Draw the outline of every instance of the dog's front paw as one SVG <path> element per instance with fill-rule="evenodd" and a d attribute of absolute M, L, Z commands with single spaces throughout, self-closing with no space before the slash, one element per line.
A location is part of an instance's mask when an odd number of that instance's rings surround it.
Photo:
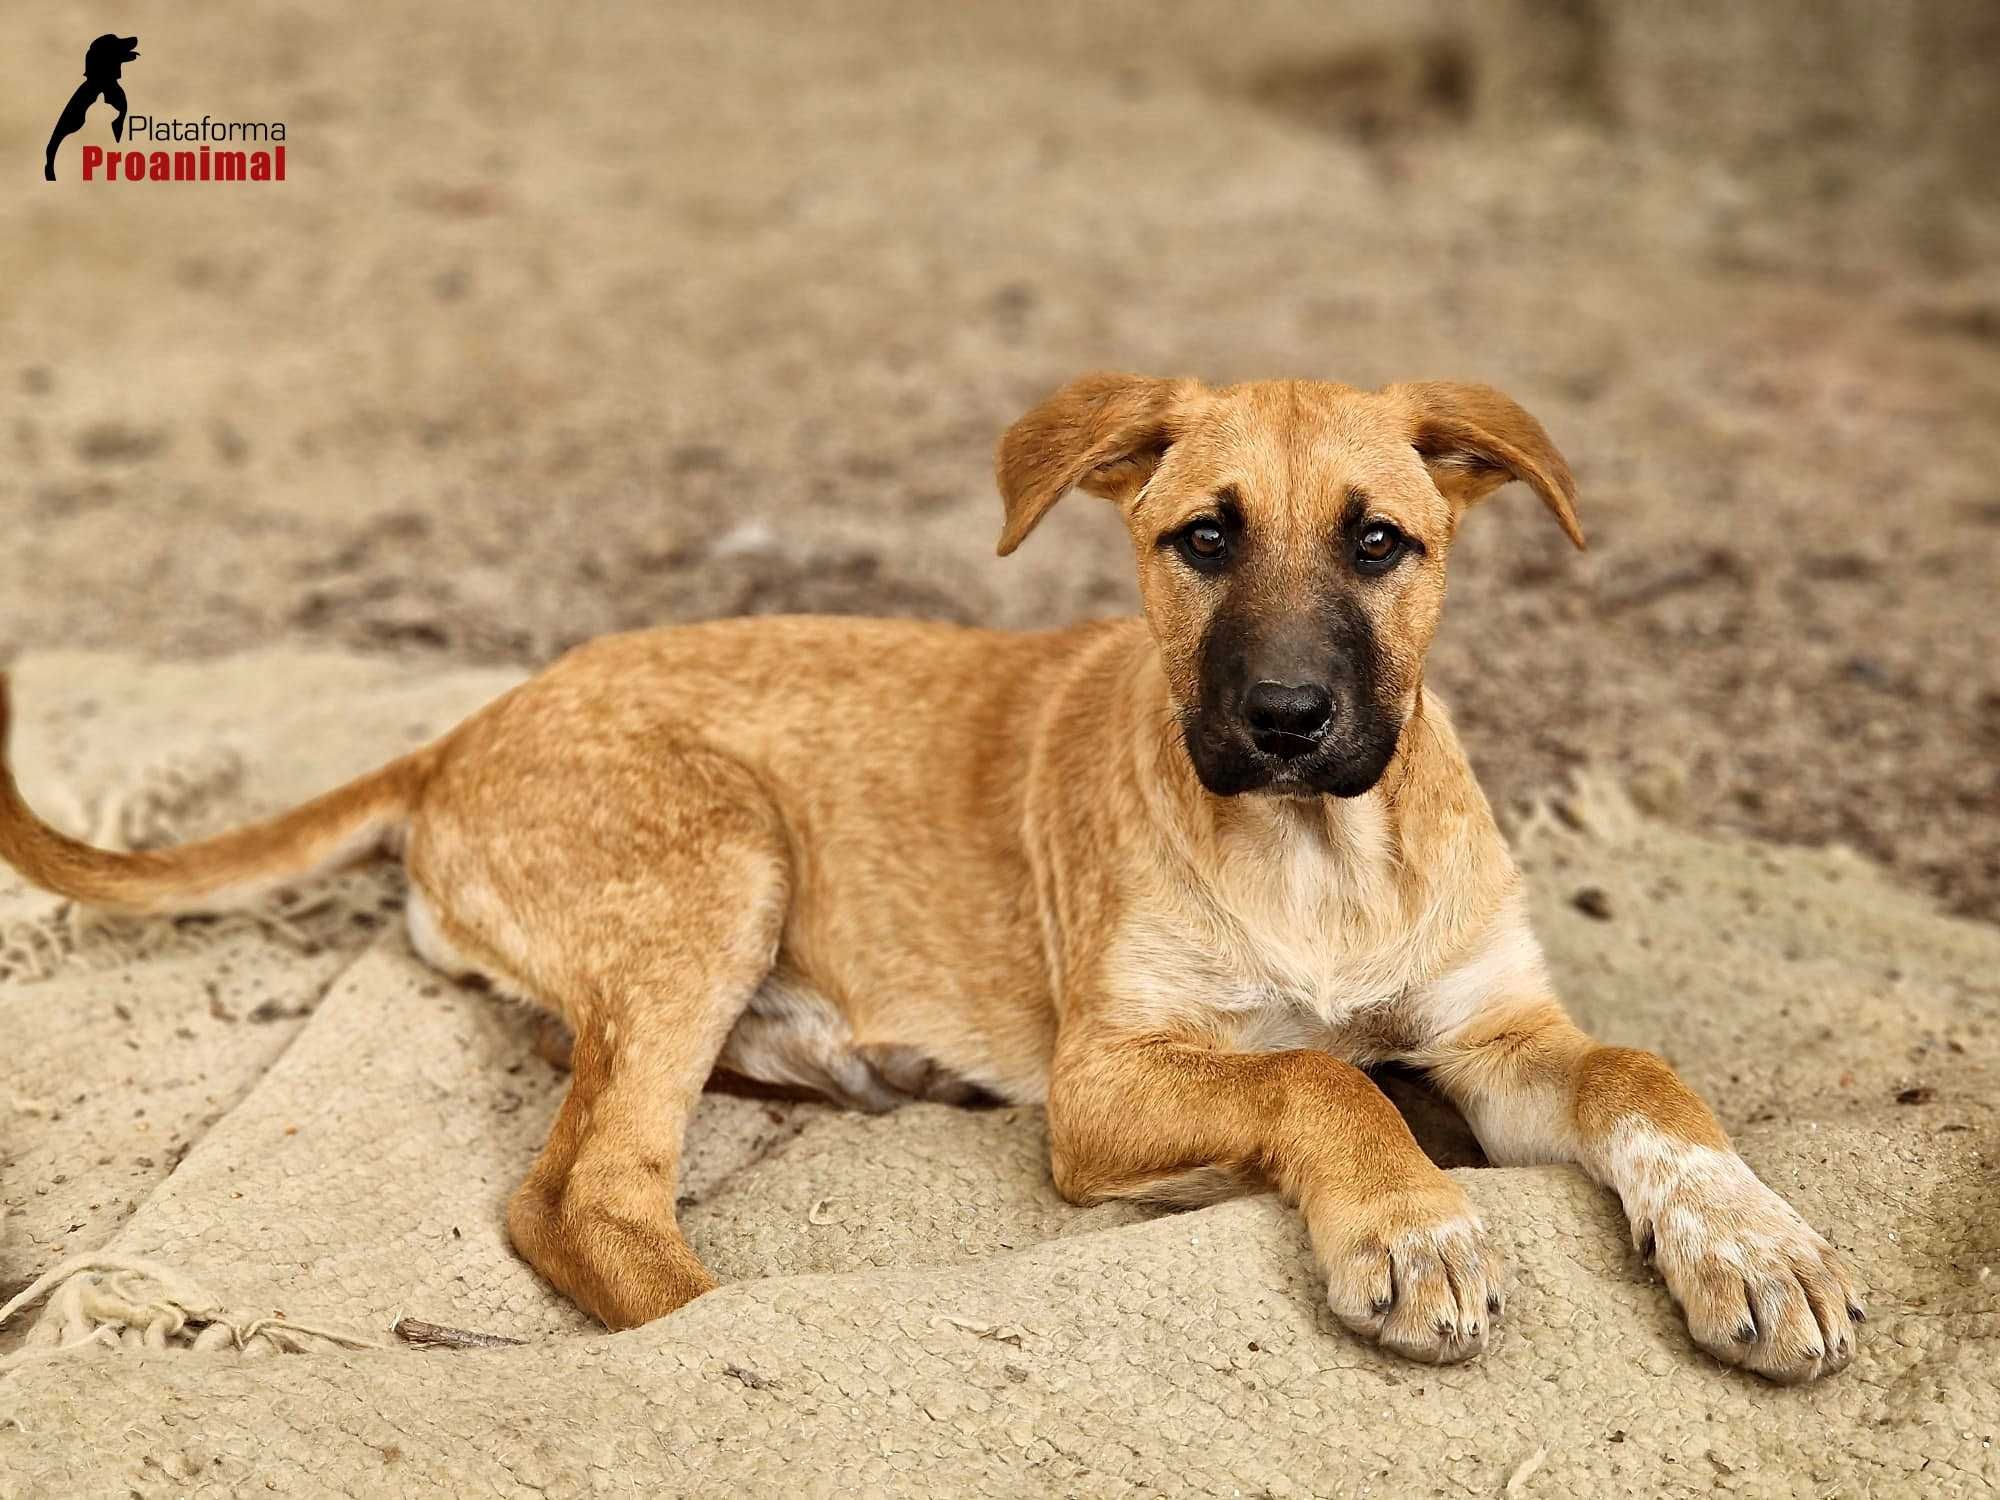
<path fill-rule="evenodd" d="M 1783 1384 L 1804 1383 L 1846 1367 L 1856 1350 L 1856 1323 L 1866 1318 L 1851 1272 L 1831 1245 L 1731 1152 L 1689 1147 L 1676 1171 L 1658 1174 L 1628 1202 L 1635 1246 L 1654 1264 L 1680 1306 L 1695 1341 L 1719 1359 Z"/>
<path fill-rule="evenodd" d="M 1433 1364 L 1467 1360 L 1483 1350 L 1504 1306 L 1501 1257 L 1486 1243 L 1484 1227 L 1461 1190 L 1440 1174 L 1435 1184 L 1346 1202 L 1314 1205 L 1309 1209 L 1314 1241 L 1327 1280 L 1329 1307 L 1347 1328 L 1403 1355 Z"/>

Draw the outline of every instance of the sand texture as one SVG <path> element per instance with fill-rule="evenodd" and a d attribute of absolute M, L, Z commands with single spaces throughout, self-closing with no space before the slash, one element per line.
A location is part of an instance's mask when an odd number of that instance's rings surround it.
<path fill-rule="evenodd" d="M 1641 815 L 1613 785 L 1590 778 L 1516 830 L 1560 988 L 1601 1035 L 1664 1050 L 1715 1101 L 1749 1160 L 1859 1264 L 1872 1314 L 1854 1367 L 1810 1390 L 1779 1391 L 1710 1362 L 1628 1243 L 1615 1200 L 1568 1169 L 1458 1169 L 1516 1271 L 1508 1322 L 1482 1361 L 1445 1369 L 1415 1366 L 1350 1339 L 1325 1312 L 1301 1225 L 1268 1196 L 1180 1215 L 1064 1206 L 1049 1184 L 1040 1111 L 915 1107 L 874 1119 L 815 1105 L 709 1096 L 693 1123 L 683 1217 L 696 1248 L 730 1285 L 652 1327 L 615 1337 L 596 1332 L 507 1249 L 501 1211 L 541 1140 L 566 1080 L 537 1055 L 527 1013 L 441 980 L 410 954 L 387 871 L 226 923 L 75 924 L 51 897 L 0 886 L 12 953 L 58 953 L 50 970 L 0 980 L 0 1004 L 29 1064 L 12 1074 L 0 1257 L 11 1289 L 77 1253 L 157 1265 L 189 1279 L 260 1357 L 187 1348 L 202 1320 L 162 1344 L 19 1362 L 0 1381 L 0 1493 L 589 1493 L 600 1483 L 658 1493 L 1493 1494 L 1539 1451 L 1531 1494 L 1978 1494 L 1995 1482 L 2000 1298 L 1992 1067 L 2000 1058 L 2000 935 L 1899 890 L 1859 858 L 1695 837 Z M 142 805 L 159 833 L 194 834 L 274 806 L 367 765 L 369 749 L 429 735 L 510 678 L 278 650 L 185 667 L 90 653 L 29 654 L 19 666 L 21 776 L 31 797 L 113 822 Z M 492 1352 L 413 1351 L 389 1333 L 400 1316 L 528 1342 Z M 62 1313 L 26 1311 L 2 1332 L 17 1357 L 67 1335 Z M 141 1276 L 119 1288 L 129 1302 L 169 1297 Z"/>
<path fill-rule="evenodd" d="M 174 1346 L 23 1365 L 0 1381 L 0 1495 L 665 1493 L 1962 1496 L 1998 1489 L 2000 1054 L 2000 493 L 2000 12 L 1981 2 L 1566 3 L 844 4 L 187 7 L 116 22 L 142 39 L 124 80 L 135 112 L 288 122 L 289 182 L 259 189 L 74 182 L 80 146 L 111 141 L 101 105 L 45 185 L 39 153 L 103 15 L 62 0 L 7 16 L 0 98 L 0 660 L 16 671 L 23 785 L 65 827 L 128 846 L 202 833 L 294 802 L 430 736 L 570 643 L 608 630 L 734 613 L 832 610 L 1038 627 L 1134 607 L 1128 540 L 1107 507 L 1079 495 L 1001 563 L 990 446 L 1022 409 L 1078 370 L 1492 381 L 1544 419 L 1580 478 L 1583 556 L 1517 488 L 1464 525 L 1430 671 L 1531 873 L 1540 930 L 1571 1008 L 1609 1039 L 1664 1050 L 1715 1103 L 1749 1160 L 1862 1266 L 1873 1316 L 1854 1368 L 1810 1391 L 1775 1391 L 1706 1361 L 1625 1241 L 1614 1202 L 1568 1171 L 1461 1170 L 1518 1269 L 1509 1325 L 1483 1361 L 1439 1372 L 1375 1355 L 1321 1309 L 1298 1224 L 1264 1198 L 1177 1217 L 1064 1207 L 1049 1188 L 1038 1112 L 912 1110 L 870 1121 L 812 1105 L 709 1098 L 694 1129 L 686 1222 L 727 1287 L 652 1329 L 601 1337 L 507 1253 L 499 1216 L 562 1090 L 523 1015 L 430 975 L 408 954 L 393 874 L 365 871 L 226 920 L 105 924 L 0 880 L 0 1301 L 75 1255 L 157 1265 L 174 1286 L 104 1269 L 0 1326 L 0 1359 L 31 1349 L 93 1296 L 199 1304 Z M 529 1342 L 488 1352 L 380 1348 L 399 1315 Z M 186 1348 L 203 1326 L 241 1335 L 261 1358 Z M 1426 1110 L 1427 1145 L 1464 1161 L 1464 1137 Z"/>

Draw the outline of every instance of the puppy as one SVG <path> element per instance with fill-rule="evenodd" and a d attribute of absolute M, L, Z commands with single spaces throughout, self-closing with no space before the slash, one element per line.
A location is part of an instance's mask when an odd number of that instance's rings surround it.
<path fill-rule="evenodd" d="M 1104 373 L 1078 379 L 1017 421 L 998 446 L 1005 555 L 1074 487 L 1114 501 L 1131 535 L 1144 615 L 1033 635 L 843 618 L 733 620 L 614 637 L 583 646 L 428 747 L 276 820 L 190 846 L 126 855 L 91 850 L 41 824 L 0 775 L 0 854 L 35 883 L 87 903 L 144 913 L 213 908 L 366 856 L 399 852 L 410 874 L 409 933 L 425 959 L 556 1011 L 575 1031 L 572 1089 L 507 1218 L 514 1244 L 550 1281 L 614 1328 L 659 1318 L 716 1285 L 677 1229 L 674 1196 L 684 1124 L 717 1069 L 875 1110 L 910 1096 L 1045 1104 L 1055 1185 L 1078 1204 L 1122 1196 L 1186 1203 L 1269 1185 L 1302 1211 L 1333 1312 L 1354 1333 L 1422 1361 L 1459 1361 L 1482 1350 L 1503 1307 L 1502 1266 L 1462 1189 L 1429 1160 L 1362 1066 L 1394 1060 L 1427 1072 L 1498 1163 L 1572 1162 L 1614 1190 L 1699 1344 L 1726 1362 L 1790 1383 L 1844 1367 L 1863 1315 L 1852 1276 L 1827 1243 L 1742 1163 L 1707 1107 L 1654 1055 L 1592 1041 L 1564 1015 L 1526 920 L 1521 882 L 1423 665 L 1444 604 L 1446 559 L 1462 514 L 1508 480 L 1525 481 L 1580 546 L 1570 470 L 1536 420 L 1492 388 L 1435 382 L 1366 391 L 1303 380 L 1237 386 Z"/>
<path fill-rule="evenodd" d="M 137 37 L 122 38 L 110 33 L 95 38 L 86 51 L 84 81 L 76 88 L 58 120 L 45 149 L 45 181 L 55 181 L 55 156 L 62 141 L 85 125 L 90 107 L 101 98 L 115 110 L 112 126 L 115 140 L 121 141 L 127 114 L 127 99 L 120 81 L 123 64 L 138 59 Z"/>

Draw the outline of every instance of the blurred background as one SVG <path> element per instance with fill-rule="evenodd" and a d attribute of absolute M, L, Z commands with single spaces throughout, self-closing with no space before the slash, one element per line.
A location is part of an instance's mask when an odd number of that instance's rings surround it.
<path fill-rule="evenodd" d="M 79 645 L 197 656 L 278 639 L 459 661 L 535 662 L 608 630 L 736 612 L 846 611 L 1042 627 L 1132 606 L 1128 544 L 1109 508 L 1077 496 L 1012 560 L 996 561 L 990 447 L 1013 416 L 1074 372 L 1105 366 L 1208 377 L 1469 378 L 1500 384 L 1542 418 L 1574 463 L 1593 550 L 1576 556 L 1529 496 L 1509 491 L 1465 527 L 1433 674 L 1496 801 L 1544 791 L 1585 761 L 1615 767 L 1661 816 L 1865 850 L 1967 914 L 2000 917 L 2000 173 L 2000 6 L 1843 0 L 1425 3 L 811 4 L 482 6 L 354 0 L 241 7 L 15 6 L 0 51 L 0 653 Z M 93 36 L 112 27 L 141 40 L 124 80 L 135 114 L 285 122 L 290 181 L 272 186 L 79 182 L 80 146 L 111 141 L 101 104 L 44 185 L 40 153 Z"/>

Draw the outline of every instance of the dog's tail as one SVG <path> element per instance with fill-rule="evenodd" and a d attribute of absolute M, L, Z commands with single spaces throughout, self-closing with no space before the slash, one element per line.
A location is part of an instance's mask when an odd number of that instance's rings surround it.
<path fill-rule="evenodd" d="M 157 851 L 118 853 L 94 848 L 50 828 L 23 801 L 5 754 L 10 718 L 7 678 L 0 673 L 0 859 L 36 886 L 95 907 L 137 914 L 209 911 L 241 906 L 273 888 L 323 874 L 384 853 L 389 836 L 400 829 L 421 786 L 430 759 L 426 751 L 407 756 L 282 815 L 210 839 Z"/>

